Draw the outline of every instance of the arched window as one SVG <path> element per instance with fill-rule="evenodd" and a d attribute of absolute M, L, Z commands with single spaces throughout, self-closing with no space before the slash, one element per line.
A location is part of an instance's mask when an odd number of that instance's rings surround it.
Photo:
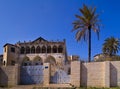
<path fill-rule="evenodd" d="M 25 48 L 23 47 L 22 46 L 20 50 L 21 54 L 24 54 L 25 52 Z"/>
<path fill-rule="evenodd" d="M 40 53 L 40 48 L 41 47 L 37 46 L 36 51 L 36 53 Z"/>
<path fill-rule="evenodd" d="M 57 47 L 55 46 L 53 46 L 53 53 L 57 53 Z"/>
<path fill-rule="evenodd" d="M 26 49 L 26 53 L 30 53 L 30 47 L 27 46 Z"/>
<path fill-rule="evenodd" d="M 44 45 L 42 48 L 42 53 L 46 53 L 46 47 Z"/>
<path fill-rule="evenodd" d="M 61 44 L 58 48 L 58 53 L 63 53 L 63 48 Z"/>
<path fill-rule="evenodd" d="M 37 56 L 35 57 L 34 57 L 33 61 L 33 65 L 43 65 L 43 62 L 41 57 Z"/>
<path fill-rule="evenodd" d="M 33 45 L 31 48 L 31 53 L 35 53 L 35 47 Z"/>
<path fill-rule="evenodd" d="M 51 53 L 51 46 L 47 46 L 47 53 Z"/>
<path fill-rule="evenodd" d="M 29 57 L 25 56 L 22 61 L 22 65 L 24 66 L 28 66 L 31 65 L 31 61 L 30 61 Z"/>

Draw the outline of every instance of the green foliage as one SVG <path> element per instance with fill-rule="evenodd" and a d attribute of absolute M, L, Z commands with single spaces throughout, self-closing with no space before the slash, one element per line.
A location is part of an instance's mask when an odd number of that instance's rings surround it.
<path fill-rule="evenodd" d="M 77 21 L 76 19 L 73 23 L 74 26 L 72 31 L 77 31 L 76 34 L 76 40 L 79 41 L 83 38 L 85 40 L 89 39 L 88 38 L 88 33 L 89 35 L 88 30 L 91 29 L 95 32 L 97 33 L 99 39 L 100 23 L 99 25 L 100 19 L 99 21 L 98 16 L 100 15 L 96 14 L 96 8 L 94 7 L 89 7 L 85 5 L 82 5 L 84 6 L 80 9 L 79 10 L 82 15 L 81 16 L 79 15 L 75 15 L 77 19 Z"/>
<path fill-rule="evenodd" d="M 84 88 L 78 88 L 81 89 L 120 89 L 120 87 L 108 88 L 106 88 L 102 87 L 104 88 L 100 88 L 92 87 L 86 88 L 82 87 Z"/>
<path fill-rule="evenodd" d="M 120 49 L 120 43 L 119 39 L 112 37 L 109 38 L 105 39 L 105 43 L 103 44 L 103 48 L 102 49 L 103 53 L 106 53 L 110 56 L 116 55 L 116 52 L 117 54 Z"/>
<path fill-rule="evenodd" d="M 110 55 L 104 55 L 103 53 L 103 56 L 99 56 L 99 58 L 95 61 L 99 62 L 104 61 L 120 61 L 120 56 L 118 55 L 108 56 Z"/>
<path fill-rule="evenodd" d="M 77 41 L 80 41 L 82 39 L 86 41 L 88 40 L 88 53 L 89 51 L 88 56 L 88 60 L 90 63 L 91 59 L 91 30 L 92 30 L 97 33 L 98 39 L 99 39 L 100 24 L 100 19 L 99 21 L 98 16 L 100 15 L 96 14 L 96 7 L 89 7 L 85 5 L 83 5 L 83 7 L 78 10 L 80 11 L 81 15 L 75 15 L 77 19 L 77 21 L 76 19 L 73 23 L 73 27 L 74 26 L 72 31 L 76 31 L 76 35 L 75 36 L 77 37 L 75 37 Z"/>

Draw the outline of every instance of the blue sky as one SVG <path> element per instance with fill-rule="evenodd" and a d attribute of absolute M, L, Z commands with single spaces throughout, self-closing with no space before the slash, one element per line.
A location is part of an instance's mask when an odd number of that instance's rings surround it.
<path fill-rule="evenodd" d="M 75 19 L 76 21 L 75 14 L 80 14 L 79 12 L 79 8 L 82 7 L 82 3 L 86 3 L 89 5 L 96 6 L 97 8 L 97 12 L 100 13 L 100 20 L 101 18 L 103 26 L 105 27 L 101 28 L 100 35 L 100 40 L 97 40 L 97 37 L 95 33 L 92 33 L 92 57 L 97 54 L 102 52 L 101 49 L 102 49 L 102 45 L 104 42 L 105 38 L 112 36 L 119 38 L 120 36 L 119 34 L 120 32 L 119 28 L 120 24 L 120 5 L 119 7 L 120 0 L 70 0 L 0 0 L 0 54 L 4 53 L 3 52 L 3 46 L 5 43 L 9 43 L 14 44 L 19 41 L 23 42 L 24 40 L 26 41 L 33 40 L 41 36 L 47 40 L 53 40 L 55 41 L 59 39 L 60 40 L 66 39 L 67 44 L 67 50 L 69 55 L 79 55 L 81 59 L 87 59 L 88 55 L 88 50 L 87 42 L 81 41 L 83 42 L 76 42 L 75 37 L 75 32 L 71 32 L 71 31 L 73 27 L 72 23 Z"/>

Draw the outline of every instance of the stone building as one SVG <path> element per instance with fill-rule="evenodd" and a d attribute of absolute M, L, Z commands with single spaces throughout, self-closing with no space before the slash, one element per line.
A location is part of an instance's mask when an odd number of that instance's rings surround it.
<path fill-rule="evenodd" d="M 69 87 L 73 86 L 78 87 L 82 86 L 87 87 L 108 87 L 112 86 L 113 87 L 120 86 L 120 62 L 118 61 L 113 61 L 97 62 L 85 63 L 78 61 L 77 61 L 79 57 L 74 55 L 75 56 L 67 56 L 66 48 L 66 44 L 65 40 L 61 41 L 53 42 L 55 41 L 48 41 L 40 37 L 40 38 L 30 42 L 19 42 L 15 44 L 8 44 L 8 43 L 4 45 L 4 49 L 3 58 L 1 54 L 0 58 L 2 58 L 3 60 L 3 64 L 6 66 L 0 66 L 0 86 L 9 86 L 24 85 L 32 85 L 29 87 L 34 87 L 34 85 L 38 84 L 38 86 L 42 85 L 42 87 L 53 87 L 53 85 L 56 87 L 60 86 L 60 87 L 64 85 L 64 87 L 69 86 Z M 102 55 L 97 55 L 94 57 L 98 57 Z"/>
<path fill-rule="evenodd" d="M 25 42 L 26 41 L 22 42 L 19 42 L 15 44 L 10 44 L 8 43 L 4 45 L 3 62 L 3 63 L 5 66 L 19 64 L 25 66 L 39 65 L 43 65 L 43 63 L 47 63 L 47 62 L 51 64 L 51 68 L 52 74 L 50 75 L 54 75 L 54 71 L 55 72 L 57 68 L 64 69 L 65 63 L 66 61 L 67 63 L 67 55 L 66 48 L 66 44 L 65 40 L 61 41 L 48 41 L 41 37 L 38 38 L 33 41 Z M 66 68 L 65 69 L 67 72 Z"/>
<path fill-rule="evenodd" d="M 79 56 L 77 55 L 70 55 L 72 56 L 68 56 L 68 60 L 71 62 L 72 61 L 79 61 Z"/>
<path fill-rule="evenodd" d="M 19 42 L 15 44 L 10 44 L 8 43 L 4 45 L 3 61 L 3 64 L 6 65 L 14 65 L 16 63 L 24 65 L 38 65 L 38 62 L 34 62 L 37 61 L 41 61 L 39 62 L 41 65 L 45 62 L 49 62 L 47 61 L 53 60 L 50 62 L 54 62 L 59 65 L 62 65 L 65 61 L 67 57 L 66 49 L 66 45 L 65 40 L 61 41 L 55 41 L 57 42 L 52 41 L 48 41 L 44 39 L 41 37 L 40 37 L 35 40 L 30 42 Z"/>
<path fill-rule="evenodd" d="M 3 55 L 0 55 L 0 65 L 2 65 L 3 59 Z"/>

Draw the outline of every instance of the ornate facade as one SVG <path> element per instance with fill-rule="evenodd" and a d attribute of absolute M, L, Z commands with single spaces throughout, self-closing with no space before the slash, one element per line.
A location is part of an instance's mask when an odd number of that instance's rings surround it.
<path fill-rule="evenodd" d="M 65 40 L 61 41 L 48 41 L 44 39 L 41 37 L 37 38 L 36 40 L 28 42 L 19 42 L 15 44 L 10 44 L 8 43 L 4 45 L 3 63 L 5 65 L 15 65 L 13 64 L 17 63 L 21 65 L 27 66 L 28 65 L 41 65 L 46 62 L 49 62 L 54 65 L 59 65 L 60 68 L 60 64 L 62 66 L 67 59 L 66 60 L 67 56 L 66 49 L 66 44 Z"/>

